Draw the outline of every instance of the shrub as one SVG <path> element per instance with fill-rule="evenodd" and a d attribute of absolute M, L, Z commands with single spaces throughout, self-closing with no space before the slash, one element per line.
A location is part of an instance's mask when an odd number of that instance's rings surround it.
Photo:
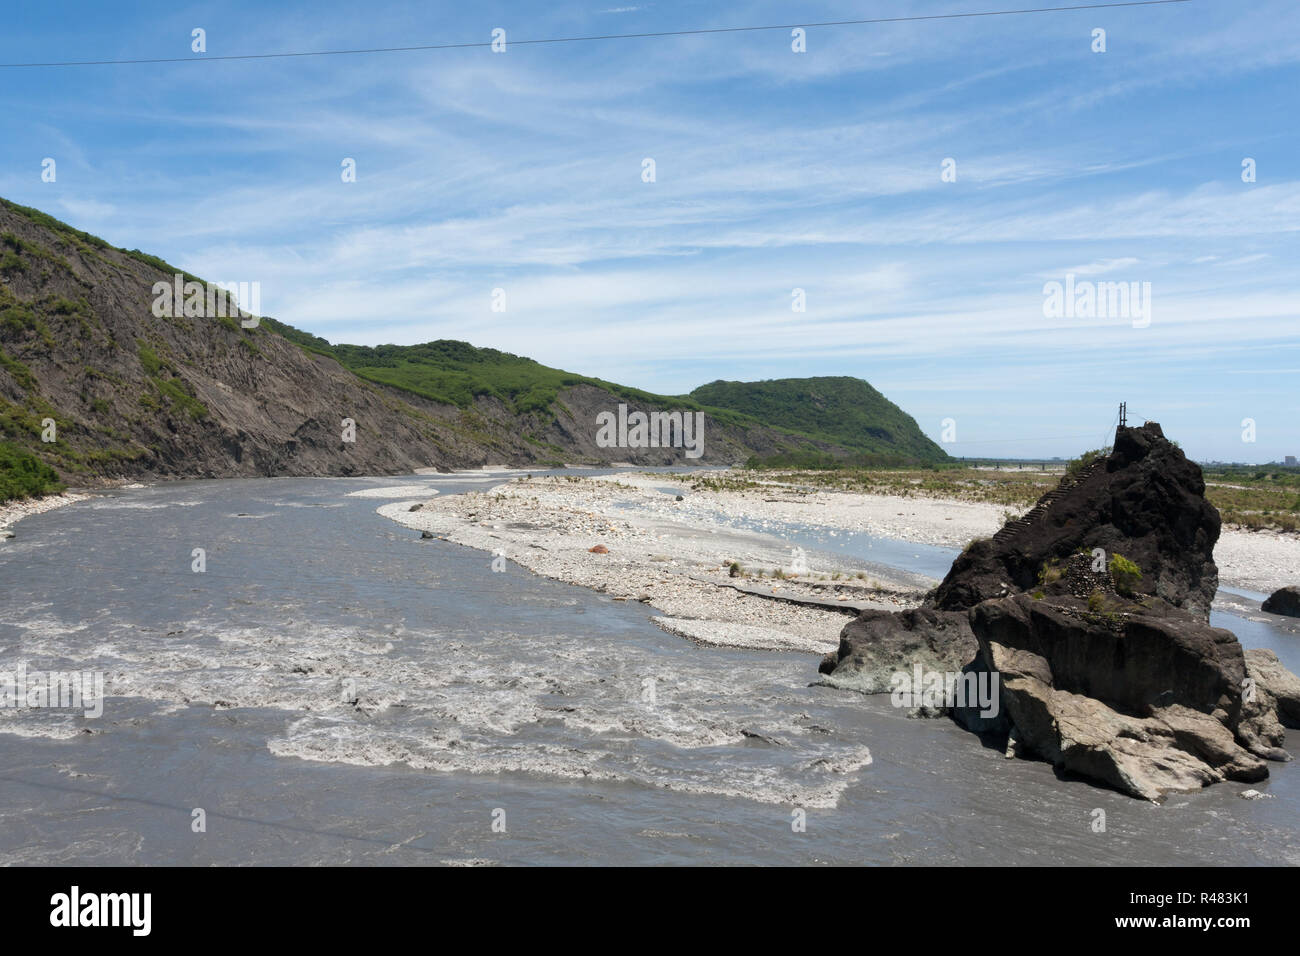
<path fill-rule="evenodd" d="M 0 501 L 62 491 L 65 487 L 59 482 L 57 473 L 50 467 L 25 450 L 13 444 L 0 442 Z"/>
<path fill-rule="evenodd" d="M 0 349 L 0 368 L 9 374 L 20 387 L 29 392 L 37 388 L 35 379 L 26 365 L 8 356 L 4 351 Z"/>
<path fill-rule="evenodd" d="M 164 368 L 165 363 L 152 348 L 142 341 L 138 340 L 138 353 L 141 364 L 148 375 L 155 376 Z"/>
<path fill-rule="evenodd" d="M 1076 475 L 1098 458 L 1105 456 L 1109 454 L 1109 450 L 1104 448 L 1091 450 L 1084 453 L 1078 458 L 1070 461 L 1067 466 L 1066 472 L 1067 476 L 1071 476 Z"/>
<path fill-rule="evenodd" d="M 1109 570 L 1117 592 L 1126 596 L 1131 596 L 1143 577 L 1140 568 L 1133 562 L 1119 554 L 1113 554 L 1109 563 Z"/>

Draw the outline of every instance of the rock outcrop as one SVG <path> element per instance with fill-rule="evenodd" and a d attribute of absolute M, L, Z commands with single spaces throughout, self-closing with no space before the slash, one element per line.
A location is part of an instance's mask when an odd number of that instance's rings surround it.
<path fill-rule="evenodd" d="M 824 656 L 819 672 L 834 676 L 833 684 L 867 693 L 888 693 L 894 673 L 911 672 L 916 663 L 928 671 L 957 672 L 973 660 L 979 648 L 965 612 L 937 611 L 923 607 L 904 611 L 866 610 L 842 629 L 838 650 Z"/>
<path fill-rule="evenodd" d="M 828 684 L 879 693 L 889 692 L 893 675 L 914 669 L 985 677 L 999 692 L 996 716 L 973 712 L 969 706 L 916 709 L 922 716 L 944 711 L 972 731 L 1002 736 L 1008 756 L 1038 756 L 1060 768 L 1141 798 L 1158 800 L 1165 792 L 1194 789 L 1225 780 L 1256 782 L 1268 776 L 1267 760 L 1287 760 L 1283 728 L 1300 722 L 1300 682 L 1270 651 L 1244 651 L 1232 632 L 1208 625 L 1208 612 L 1218 584 L 1213 549 L 1221 528 L 1218 512 L 1205 500 L 1202 473 L 1153 423 L 1117 431 L 1114 451 L 1075 471 L 1022 518 L 1011 520 L 994 538 L 976 542 L 963 553 L 921 608 L 903 612 L 866 611 L 842 630 L 840 648 L 820 665 Z"/>
<path fill-rule="evenodd" d="M 1260 647 L 1245 651 L 1247 676 L 1255 682 L 1254 689 L 1263 708 L 1274 712 L 1282 726 L 1300 730 L 1300 679 L 1281 664 L 1275 652 Z"/>
<path fill-rule="evenodd" d="M 1043 497 L 1028 514 L 1009 523 L 991 539 L 976 542 L 957 559 L 929 602 L 937 609 L 962 610 L 999 595 L 1009 586 L 1025 592 L 1039 586 L 1044 569 L 1077 553 L 1100 554 L 1107 565 L 1116 554 L 1136 564 L 1142 575 L 1132 586 L 1135 593 L 1155 596 L 1206 619 L 1219 581 L 1212 554 L 1220 532 L 1220 515 L 1204 497 L 1205 485 L 1200 468 L 1164 437 L 1159 424 L 1149 423 L 1140 427 L 1119 427 L 1112 454 L 1098 458 Z"/>
<path fill-rule="evenodd" d="M 1283 733 L 1266 708 L 1249 708 L 1245 700 L 1247 667 L 1241 646 L 1231 632 L 1210 626 L 1154 597 L 1139 603 L 1115 599 L 1100 607 L 1071 597 L 1037 599 L 1023 594 L 983 602 L 970 611 L 971 624 L 985 660 L 1000 675 L 1001 703 L 1015 729 L 1021 749 L 1045 758 L 1063 770 L 1097 779 L 1134 796 L 1157 800 L 1165 791 L 1193 789 L 1226 779 L 1255 782 L 1268 776 L 1264 759 L 1288 760 L 1281 747 Z"/>
<path fill-rule="evenodd" d="M 1294 586 L 1286 586 L 1276 591 L 1262 603 L 1261 608 L 1265 612 L 1294 617 L 1300 617 L 1300 587 Z"/>
<path fill-rule="evenodd" d="M 938 611 L 922 607 L 899 612 L 865 610 L 842 630 L 839 649 L 824 656 L 819 669 L 826 676 L 822 683 L 867 694 L 895 693 L 900 675 L 922 700 L 908 701 L 908 716 L 931 717 L 949 716 L 972 732 L 1005 739 L 1011 728 L 999 706 L 991 709 L 981 703 L 981 692 L 997 703 L 996 689 L 986 682 L 990 671 L 985 664 L 966 612 Z M 922 687 L 916 686 L 916 675 L 941 675 L 945 682 L 969 688 L 974 696 L 938 694 L 925 700 Z M 967 675 L 973 675 L 984 684 L 967 684 Z"/>

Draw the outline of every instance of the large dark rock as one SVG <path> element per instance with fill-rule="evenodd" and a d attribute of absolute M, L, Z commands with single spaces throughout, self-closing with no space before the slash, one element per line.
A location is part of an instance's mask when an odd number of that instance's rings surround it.
<path fill-rule="evenodd" d="M 1008 755 L 1039 756 L 1066 770 L 1147 799 L 1224 780 L 1257 781 L 1267 776 L 1266 760 L 1286 760 L 1283 725 L 1300 727 L 1300 682 L 1269 651 L 1244 652 L 1232 633 L 1207 624 L 1218 576 L 1212 555 L 1220 530 L 1219 513 L 1205 500 L 1201 470 L 1164 437 L 1158 424 L 1117 429 L 1114 451 L 1068 477 L 1022 518 L 1012 520 L 991 539 L 974 542 L 954 563 L 947 576 L 919 609 L 902 612 L 867 611 L 843 629 L 839 650 L 821 662 L 829 684 L 888 694 L 894 675 L 914 671 L 975 675 L 999 690 L 995 716 L 967 707 L 917 708 L 924 715 L 947 713 L 969 730 L 1006 739 Z M 1139 567 L 1139 579 L 1117 577 L 1109 566 L 1118 554 Z"/>
<path fill-rule="evenodd" d="M 1155 800 L 1168 791 L 1195 789 L 1225 779 L 1254 782 L 1268 776 L 1264 759 L 1286 760 L 1282 731 L 1267 701 L 1245 701 L 1247 665 L 1241 646 L 1231 632 L 1211 626 L 1155 597 L 1138 603 L 1111 599 L 1102 608 L 1071 597 L 1038 599 L 1022 594 L 981 603 L 970 611 L 971 626 L 988 665 L 1000 675 L 1001 705 L 1014 727 L 1019 746 L 1048 760 L 1063 770 L 1093 778 L 1135 796 Z"/>
<path fill-rule="evenodd" d="M 1153 595 L 1206 619 L 1217 587 L 1217 570 L 1212 556 L 1220 531 L 1220 517 L 1205 497 L 1202 470 L 1165 437 L 1157 423 L 1140 426 L 1118 428 L 1113 453 L 1099 459 L 1044 496 L 1027 515 L 1008 524 L 992 538 L 975 542 L 958 558 L 928 603 L 940 610 L 961 610 L 998 596 L 1008 588 L 1027 592 L 1039 586 L 1043 568 L 1068 561 L 1075 553 L 1093 554 L 1099 548 L 1106 565 L 1116 553 L 1138 565 L 1142 578 L 1134 584 L 1135 593 Z"/>
<path fill-rule="evenodd" d="M 1295 617 L 1300 617 L 1300 587 L 1294 586 L 1286 586 L 1276 591 L 1262 603 L 1261 608 L 1265 612 Z"/>

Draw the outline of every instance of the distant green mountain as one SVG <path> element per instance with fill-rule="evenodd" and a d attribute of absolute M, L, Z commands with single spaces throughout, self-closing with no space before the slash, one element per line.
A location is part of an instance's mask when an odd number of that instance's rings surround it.
<path fill-rule="evenodd" d="M 947 453 L 922 433 L 915 420 L 861 378 L 838 376 L 742 382 L 716 381 L 693 390 L 689 397 L 704 405 L 728 409 L 756 418 L 773 427 L 789 430 L 869 456 L 898 457 L 933 463 L 947 459 Z"/>

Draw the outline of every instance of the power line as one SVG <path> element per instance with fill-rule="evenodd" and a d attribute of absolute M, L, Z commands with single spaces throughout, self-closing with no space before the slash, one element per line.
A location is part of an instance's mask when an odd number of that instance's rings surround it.
<path fill-rule="evenodd" d="M 766 31 L 943 20 L 1162 5 L 1193 2 L 1193 0 L 1126 0 L 1126 2 L 1094 3 L 1069 6 L 892 17 L 755 26 L 749 26 L 515 40 L 508 40 L 507 45 L 532 45 L 672 37 Z M 1 63 L 0 68 L 25 68 L 157 64 L 206 61 L 261 60 L 267 59 L 430 51 L 491 47 L 495 41 L 485 41 L 393 47 L 210 56 L 197 54 L 187 57 L 12 63 Z"/>
<path fill-rule="evenodd" d="M 1098 447 L 1103 449 L 1110 447 L 1111 441 L 1115 433 L 1120 417 L 1120 412 L 1118 409 L 1112 417 L 1111 422 L 1107 427 L 1106 431 L 1101 443 Z"/>

